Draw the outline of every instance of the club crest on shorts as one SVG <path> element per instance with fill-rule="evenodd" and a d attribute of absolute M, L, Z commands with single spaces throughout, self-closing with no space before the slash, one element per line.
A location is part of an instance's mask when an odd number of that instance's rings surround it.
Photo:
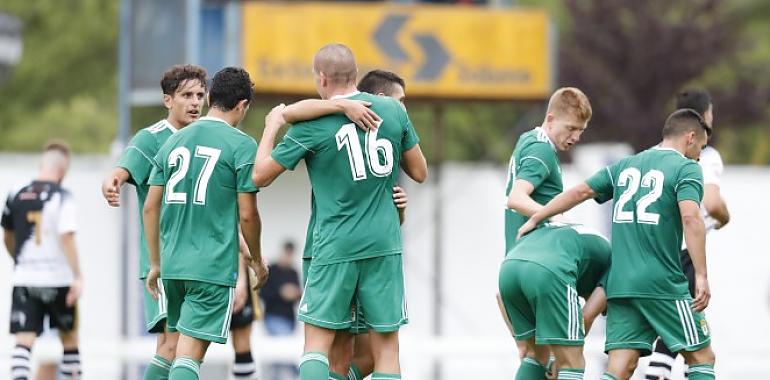
<path fill-rule="evenodd" d="M 710 331 L 709 328 L 707 321 L 704 319 L 700 319 L 700 326 L 702 331 L 705 336 L 709 336 Z"/>

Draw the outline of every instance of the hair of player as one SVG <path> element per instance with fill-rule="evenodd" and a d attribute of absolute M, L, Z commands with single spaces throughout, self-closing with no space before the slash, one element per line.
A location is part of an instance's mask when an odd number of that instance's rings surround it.
<path fill-rule="evenodd" d="M 662 130 L 662 134 L 664 139 L 676 137 L 689 132 L 699 132 L 702 130 L 706 132 L 707 136 L 711 136 L 711 129 L 704 120 L 700 113 L 692 109 L 680 109 L 673 112 L 667 119 Z"/>
<path fill-rule="evenodd" d="M 405 90 L 406 88 L 404 79 L 392 72 L 383 70 L 372 70 L 364 75 L 359 82 L 357 86 L 358 90 L 372 94 L 383 94 L 391 97 L 395 90 L 395 85 L 400 85 Z"/>
<path fill-rule="evenodd" d="M 708 110 L 712 102 L 709 92 L 704 89 L 689 89 L 678 93 L 676 100 L 676 109 L 692 109 L 702 115 Z"/>
<path fill-rule="evenodd" d="M 164 94 L 173 96 L 182 84 L 190 80 L 198 80 L 205 90 L 208 84 L 207 73 L 205 69 L 196 65 L 186 64 L 184 65 L 174 65 L 164 73 L 160 81 L 161 88 Z"/>
<path fill-rule="evenodd" d="M 54 140 L 44 144 L 41 162 L 42 167 L 53 169 L 60 169 L 65 167 L 70 157 L 70 148 L 66 142 L 58 140 Z"/>
<path fill-rule="evenodd" d="M 581 121 L 588 121 L 592 116 L 592 108 L 587 96 L 579 89 L 573 87 L 564 87 L 555 91 L 551 97 L 548 104 L 547 113 L 557 116 L 567 114 L 572 116 Z"/>
<path fill-rule="evenodd" d="M 293 241 L 289 240 L 288 240 L 284 242 L 283 247 L 284 251 L 293 253 L 295 250 L 295 245 Z"/>
<path fill-rule="evenodd" d="M 324 46 L 314 55 L 313 68 L 316 74 L 323 74 L 332 85 L 337 86 L 345 86 L 354 84 L 357 76 L 357 67 L 353 53 L 347 46 L 337 43 L 333 43 Z"/>
<path fill-rule="evenodd" d="M 215 74 L 212 80 L 211 87 L 209 91 L 209 100 L 211 108 L 215 107 L 225 112 L 227 112 L 235 108 L 237 104 L 243 100 L 247 100 L 247 102 L 251 102 L 253 95 L 253 85 L 248 73 L 244 69 L 235 67 L 226 67 Z"/>

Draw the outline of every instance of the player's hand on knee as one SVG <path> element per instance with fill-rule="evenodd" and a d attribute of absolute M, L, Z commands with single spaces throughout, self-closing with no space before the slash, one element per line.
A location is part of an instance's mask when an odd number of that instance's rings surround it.
<path fill-rule="evenodd" d="M 696 296 L 692 304 L 693 309 L 698 312 L 702 311 L 708 306 L 710 299 L 710 290 L 707 278 L 705 275 L 696 275 L 696 287 Z"/>
<path fill-rule="evenodd" d="M 347 118 L 354 122 L 358 127 L 365 131 L 376 129 L 381 121 L 380 117 L 368 107 L 372 105 L 370 102 L 355 100 L 347 100 L 342 103 L 343 105 L 344 112 Z"/>
<path fill-rule="evenodd" d="M 394 188 L 393 186 L 393 199 L 395 204 L 397 208 L 401 209 L 405 209 L 407 205 L 408 201 L 407 193 L 400 187 L 399 186 L 395 186 Z"/>
<path fill-rule="evenodd" d="M 69 288 L 69 290 L 66 296 L 65 301 L 67 307 L 73 307 L 82 294 L 82 278 L 78 277 L 73 280 L 73 281 Z"/>
<path fill-rule="evenodd" d="M 150 270 L 148 273 L 146 280 L 146 288 L 153 298 L 153 299 L 158 300 L 159 296 L 158 284 L 158 280 L 160 276 L 160 268 L 155 266 L 151 266 Z"/>

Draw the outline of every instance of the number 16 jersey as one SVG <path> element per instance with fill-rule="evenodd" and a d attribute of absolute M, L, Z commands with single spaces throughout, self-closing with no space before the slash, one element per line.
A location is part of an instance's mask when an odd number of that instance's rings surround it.
<path fill-rule="evenodd" d="M 164 186 L 164 190 L 160 220 L 161 260 L 161 278 L 168 280 L 195 280 L 231 287 L 235 286 L 238 270 L 238 218 L 237 193 L 258 192 L 251 176 L 257 145 L 254 139 L 218 118 L 203 117 L 170 137 L 158 152 L 149 182 L 151 186 Z"/>
<path fill-rule="evenodd" d="M 359 129 L 343 115 L 339 114 L 325 116 L 314 120 L 297 123 L 288 130 L 282 141 L 272 152 L 272 158 L 286 169 L 293 170 L 302 158 L 306 161 L 314 199 L 313 230 L 307 235 L 312 245 L 312 256 L 314 265 L 322 265 L 401 253 L 402 247 L 398 216 L 392 197 L 392 187 L 395 185 L 402 153 L 414 147 L 418 142 L 418 138 L 403 106 L 391 98 L 363 93 L 354 93 L 344 97 L 354 100 L 364 100 L 372 103 L 371 108 L 383 120 L 378 129 L 366 132 Z"/>
<path fill-rule="evenodd" d="M 606 289 L 608 298 L 649 298 L 671 300 L 689 297 L 688 283 L 680 263 L 680 251 L 683 229 L 679 207 L 679 201 L 691 200 L 699 204 L 703 195 L 703 181 L 702 170 L 696 161 L 687 158 L 673 149 L 656 147 L 624 159 L 599 171 L 585 182 L 597 193 L 596 200 L 600 203 L 613 199 L 612 226 L 612 260 Z"/>

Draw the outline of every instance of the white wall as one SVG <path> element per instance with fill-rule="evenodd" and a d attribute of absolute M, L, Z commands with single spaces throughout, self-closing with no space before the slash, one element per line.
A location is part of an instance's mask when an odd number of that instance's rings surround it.
<path fill-rule="evenodd" d="M 504 254 L 503 217 L 505 168 L 493 165 L 447 164 L 440 194 L 432 183 L 417 185 L 404 180 L 410 202 L 404 227 L 407 292 L 411 324 L 403 329 L 403 360 L 406 379 L 429 379 L 433 367 L 430 358 L 435 355 L 445 357 L 442 379 L 512 379 L 517 364 L 515 347 L 500 318 L 495 301 L 498 266 Z M 726 228 L 711 235 L 708 241 L 710 279 L 713 297 L 707 313 L 714 335 L 713 339 L 718 358 L 717 369 L 721 379 L 770 378 L 760 365 L 770 354 L 770 311 L 770 255 L 761 235 L 770 232 L 764 222 L 770 211 L 770 204 L 762 199 L 770 187 L 770 168 L 727 167 L 722 190 L 729 204 L 734 221 Z M 78 239 L 86 281 L 81 306 L 82 348 L 86 379 L 118 378 L 121 355 L 138 360 L 151 355 L 152 339 L 126 343 L 121 340 L 123 273 L 134 269 L 122 267 L 119 251 L 120 237 L 119 212 L 104 205 L 99 192 L 100 181 L 114 160 L 104 157 L 84 157 L 76 160 L 65 183 L 75 194 L 80 213 L 80 229 Z M 287 173 L 257 196 L 263 221 L 263 250 L 268 257 L 275 257 L 284 238 L 296 240 L 301 253 L 309 209 L 309 189 L 304 167 L 293 173 Z M 440 228 L 443 248 L 442 284 L 444 340 L 433 341 L 433 269 L 434 203 L 438 195 L 444 219 Z M 12 261 L 3 254 L 0 260 L 0 374 L 8 373 L 8 358 L 13 342 L 7 331 L 10 302 L 10 276 Z M 14 183 L 34 175 L 37 157 L 0 155 L 0 196 L 4 201 L 6 190 Z M 254 340 L 258 356 L 296 356 L 300 349 L 298 341 L 266 342 L 257 330 Z M 600 207 L 590 202 L 572 215 L 573 219 L 606 228 L 607 224 Z M 581 164 L 564 168 L 565 184 L 570 187 L 594 170 Z M 589 341 L 589 363 L 599 363 L 602 358 L 600 337 Z M 227 347 L 217 347 L 209 364 L 230 358 Z M 131 324 L 137 324 L 138 313 L 125 314 Z M 42 345 L 42 351 L 57 353 L 56 345 Z M 131 274 L 127 285 L 136 289 L 137 282 Z M 599 166 L 598 161 L 586 166 Z"/>

